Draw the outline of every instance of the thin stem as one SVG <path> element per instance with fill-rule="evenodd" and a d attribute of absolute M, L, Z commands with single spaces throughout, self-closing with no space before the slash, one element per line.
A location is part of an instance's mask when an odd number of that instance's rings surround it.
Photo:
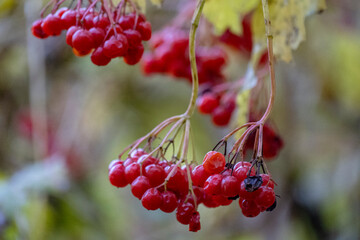
<path fill-rule="evenodd" d="M 275 76 L 274 65 L 273 44 L 273 37 L 271 29 L 271 24 L 269 11 L 268 0 L 262 0 L 263 11 L 265 26 L 267 41 L 267 43 L 269 66 L 271 84 L 271 88 L 270 99 L 267 108 L 263 116 L 260 120 L 259 122 L 264 123 L 268 118 L 272 110 L 275 98 L 276 90 L 276 85 Z"/>
<path fill-rule="evenodd" d="M 192 21 L 189 37 L 189 56 L 191 65 L 192 81 L 192 93 L 190 101 L 187 109 L 184 115 L 189 118 L 194 112 L 196 104 L 196 100 L 198 95 L 199 85 L 198 73 L 197 68 L 195 50 L 195 45 L 196 31 L 198 27 L 201 16 L 202 11 L 205 3 L 205 0 L 199 0 L 193 16 Z"/>

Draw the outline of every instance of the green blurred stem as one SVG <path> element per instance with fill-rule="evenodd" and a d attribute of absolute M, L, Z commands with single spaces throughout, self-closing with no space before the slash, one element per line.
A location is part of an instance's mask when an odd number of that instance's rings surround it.
<path fill-rule="evenodd" d="M 192 21 L 189 37 L 189 53 L 191 66 L 192 80 L 192 93 L 190 102 L 186 111 L 183 115 L 187 118 L 190 118 L 193 114 L 195 109 L 197 96 L 198 96 L 199 83 L 195 51 L 195 45 L 196 31 L 198 27 L 201 16 L 202 11 L 205 3 L 205 0 L 199 0 L 193 16 Z"/>

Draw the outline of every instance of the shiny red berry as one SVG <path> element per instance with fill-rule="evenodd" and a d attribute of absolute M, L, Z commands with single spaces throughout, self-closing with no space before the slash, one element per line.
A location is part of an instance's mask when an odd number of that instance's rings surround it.
<path fill-rule="evenodd" d="M 214 151 L 209 151 L 205 156 L 203 160 L 203 166 L 206 172 L 210 173 L 211 174 L 219 173 L 224 170 L 226 162 L 225 156 L 222 154 L 218 152 Z"/>
<path fill-rule="evenodd" d="M 109 174 L 109 179 L 111 184 L 117 187 L 124 187 L 128 184 L 125 177 L 125 167 L 121 164 L 117 164 L 110 169 Z"/>
<path fill-rule="evenodd" d="M 141 199 L 144 193 L 151 187 L 149 181 L 147 177 L 143 176 L 139 176 L 132 182 L 131 187 L 131 191 L 136 198 Z"/>
<path fill-rule="evenodd" d="M 162 195 L 156 188 L 149 188 L 143 195 L 141 201 L 143 206 L 148 210 L 156 210 L 160 208 L 163 202 Z"/>

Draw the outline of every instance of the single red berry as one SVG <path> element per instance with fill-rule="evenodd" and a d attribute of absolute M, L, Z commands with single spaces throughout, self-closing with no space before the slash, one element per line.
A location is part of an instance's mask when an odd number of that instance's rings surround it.
<path fill-rule="evenodd" d="M 136 178 L 140 176 L 140 165 L 138 163 L 134 162 L 129 165 L 125 167 L 125 177 L 128 183 L 131 184 Z"/>
<path fill-rule="evenodd" d="M 205 156 L 203 160 L 203 166 L 205 170 L 206 171 L 211 174 L 218 173 L 219 173 L 224 170 L 226 162 L 225 157 L 224 155 L 218 152 L 214 151 L 209 151 Z"/>
<path fill-rule="evenodd" d="M 128 184 L 125 177 L 125 167 L 121 164 L 117 164 L 110 169 L 109 174 L 109 179 L 111 184 L 117 187 L 124 187 Z"/>
<path fill-rule="evenodd" d="M 225 126 L 229 124 L 231 117 L 232 113 L 225 108 L 221 106 L 218 107 L 213 110 L 212 115 L 212 121 L 215 125 L 220 126 Z"/>
<path fill-rule="evenodd" d="M 203 187 L 206 180 L 210 175 L 210 174 L 206 172 L 203 166 L 204 165 L 198 165 L 200 166 L 196 166 L 192 171 L 192 177 L 193 185 L 196 186 Z"/>
<path fill-rule="evenodd" d="M 119 20 L 119 24 L 123 30 L 125 30 L 133 28 L 135 24 L 135 17 L 132 15 L 124 15 L 126 16 L 122 16 Z"/>
<path fill-rule="evenodd" d="M 137 30 L 129 29 L 128 29 L 123 32 L 123 33 L 126 37 L 128 41 L 129 47 L 135 47 L 141 44 L 141 35 Z"/>
<path fill-rule="evenodd" d="M 102 47 L 98 47 L 93 52 L 91 56 L 91 60 L 95 65 L 100 66 L 104 66 L 110 63 L 111 59 L 112 58 L 108 58 L 103 52 L 103 48 Z"/>
<path fill-rule="evenodd" d="M 108 28 L 109 24 L 110 26 L 110 21 L 108 17 L 104 15 L 105 16 L 97 15 L 99 16 L 95 16 L 93 21 L 95 26 L 96 27 L 104 29 Z"/>
<path fill-rule="evenodd" d="M 150 184 L 154 187 L 159 185 L 163 183 L 165 179 L 166 175 L 165 170 L 160 166 L 155 164 L 151 164 L 145 167 L 145 177 L 146 175 L 149 179 Z"/>
<path fill-rule="evenodd" d="M 247 217 L 255 217 L 260 214 L 260 209 L 255 202 L 251 200 L 241 199 L 240 199 L 239 203 L 240 207 L 242 210 L 243 215 Z"/>
<path fill-rule="evenodd" d="M 245 162 L 241 161 L 243 162 L 238 162 L 234 167 L 233 176 L 234 176 L 238 179 L 240 183 L 246 179 L 250 169 L 251 165 L 249 162 Z M 250 172 L 250 176 L 254 176 L 255 174 L 255 170 L 253 167 Z"/>
<path fill-rule="evenodd" d="M 220 206 L 220 203 L 216 201 L 215 197 L 214 195 L 210 195 L 205 193 L 204 195 L 203 202 L 204 205 L 209 208 L 215 208 Z"/>
<path fill-rule="evenodd" d="M 61 17 L 62 24 L 64 29 L 69 29 L 71 27 L 76 25 L 77 12 L 73 10 L 69 9 L 71 10 L 66 11 Z"/>
<path fill-rule="evenodd" d="M 149 188 L 143 195 L 141 201 L 143 206 L 148 210 L 156 210 L 160 208 L 163 202 L 162 195 L 156 188 Z"/>
<path fill-rule="evenodd" d="M 162 199 L 163 201 L 161 207 L 160 205 L 160 210 L 164 211 L 162 212 L 170 213 L 174 211 L 177 207 L 178 206 L 177 199 L 176 195 L 172 192 L 170 191 L 166 191 L 162 193 Z"/>
<path fill-rule="evenodd" d="M 208 92 L 199 97 L 197 101 L 197 104 L 199 112 L 205 114 L 211 114 L 214 110 L 216 108 L 219 106 L 219 101 L 214 93 Z"/>
<path fill-rule="evenodd" d="M 56 36 L 60 35 L 62 30 L 63 30 L 63 25 L 61 20 L 59 17 L 52 14 L 50 14 L 45 18 L 44 19 L 42 25 L 41 25 L 44 32 L 49 35 L 52 36 Z"/>
<path fill-rule="evenodd" d="M 155 164 L 159 161 L 157 159 L 153 157 L 146 154 L 147 155 L 144 155 L 138 158 L 137 162 L 142 166 L 142 171 L 145 172 L 146 167 L 151 164 Z"/>
<path fill-rule="evenodd" d="M 54 15 L 60 17 L 61 18 L 64 13 L 68 11 L 68 8 L 67 7 L 64 7 L 60 8 L 56 11 Z"/>
<path fill-rule="evenodd" d="M 204 188 L 205 193 L 211 195 L 217 195 L 221 194 L 221 183 L 223 178 L 221 174 L 215 174 L 213 175 L 212 175 L 205 181 Z"/>
<path fill-rule="evenodd" d="M 229 197 L 233 197 L 239 194 L 240 188 L 240 183 L 236 177 L 232 176 L 227 176 L 223 178 L 221 184 L 222 194 L 225 196 Z"/>
<path fill-rule="evenodd" d="M 109 38 L 111 39 L 105 41 L 104 46 L 104 53 L 107 57 L 111 58 L 120 57 L 124 56 L 127 52 L 128 48 L 127 38 L 123 35 L 121 34 L 117 34 L 117 37 L 113 36 Z"/>
<path fill-rule="evenodd" d="M 43 39 L 47 38 L 49 35 L 44 32 L 42 27 L 43 19 L 39 19 L 34 22 L 33 22 L 31 30 L 33 35 L 38 38 Z"/>
<path fill-rule="evenodd" d="M 168 183 L 167 181 L 167 188 L 172 191 L 178 194 L 183 194 L 188 192 L 188 181 L 186 175 L 186 174 L 180 167 L 176 167 L 176 168 L 172 174 L 171 171 L 173 170 L 174 166 L 169 166 L 165 168 L 165 171 L 167 176 L 171 173 Z"/>
<path fill-rule="evenodd" d="M 190 221 L 189 222 L 189 231 L 194 232 L 196 232 L 200 230 L 201 228 L 200 220 L 200 216 L 199 212 L 195 212 L 191 217 Z"/>
<path fill-rule="evenodd" d="M 205 192 L 203 188 L 201 187 L 193 186 L 193 190 L 196 197 L 196 201 L 198 205 L 202 203 L 204 199 L 206 193 Z"/>
<path fill-rule="evenodd" d="M 94 43 L 94 47 L 96 48 L 98 47 L 104 42 L 105 34 L 104 30 L 100 28 L 94 27 L 89 30 L 89 31 L 93 39 Z"/>
<path fill-rule="evenodd" d="M 139 199 L 141 199 L 144 193 L 151 187 L 149 181 L 147 177 L 143 176 L 139 176 L 132 182 L 131 187 L 131 191 L 133 195 Z"/>
<path fill-rule="evenodd" d="M 271 206 L 275 201 L 275 194 L 273 189 L 269 187 L 265 187 L 263 186 L 259 188 L 260 192 L 256 198 L 254 199 L 255 203 L 263 209 L 265 210 Z"/>
<path fill-rule="evenodd" d="M 147 21 L 143 22 L 142 22 L 138 24 L 136 29 L 140 32 L 141 36 L 143 41 L 147 41 L 150 40 L 152 34 L 152 30 L 151 23 Z"/>
<path fill-rule="evenodd" d="M 73 36 L 72 39 L 72 45 L 76 50 L 80 52 L 84 52 L 91 51 L 95 46 L 95 44 L 91 34 L 89 31 L 83 29 L 79 29 L 81 30 L 76 31 Z"/>
<path fill-rule="evenodd" d="M 136 162 L 138 159 L 138 158 L 146 154 L 147 154 L 143 149 L 139 148 L 137 149 L 136 149 L 130 153 L 130 157 L 134 159 Z"/>
<path fill-rule="evenodd" d="M 94 22 L 93 22 L 95 15 L 92 13 L 88 13 L 83 19 L 83 24 L 86 29 L 90 29 L 94 27 Z"/>
<path fill-rule="evenodd" d="M 125 168 L 126 167 L 132 163 L 135 162 L 137 161 L 135 161 L 131 158 L 127 158 L 124 162 L 123 164 Z"/>
<path fill-rule="evenodd" d="M 144 48 L 142 44 L 139 45 L 135 47 L 129 48 L 127 53 L 124 57 L 124 61 L 129 65 L 134 65 L 140 61 L 142 56 L 144 52 Z"/>
<path fill-rule="evenodd" d="M 182 224 L 186 224 L 185 225 L 189 224 L 191 218 L 195 211 L 194 205 L 192 203 L 188 202 L 180 202 L 177 209 L 176 213 L 176 217 L 178 221 Z"/>

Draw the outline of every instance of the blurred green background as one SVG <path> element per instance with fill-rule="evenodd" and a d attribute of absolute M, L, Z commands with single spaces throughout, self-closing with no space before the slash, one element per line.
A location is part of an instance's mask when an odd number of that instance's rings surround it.
<path fill-rule="evenodd" d="M 229 239 L 233 240 L 290 239 L 330 239 L 351 240 L 360 239 L 360 10 L 360 2 L 356 0 L 328 1 L 328 9 L 321 14 L 310 17 L 306 22 L 307 39 L 294 54 L 293 62 L 289 64 L 279 62 L 276 66 L 278 93 L 272 118 L 286 145 L 278 158 L 267 165 L 277 183 L 276 192 L 281 196 L 275 211 L 262 214 L 254 219 L 245 218 L 236 202 L 229 206 L 212 209 L 200 207 L 202 230 L 197 233 L 189 233 L 187 227 L 178 223 L 174 215 L 147 211 L 132 196 L 129 188 L 118 190 L 110 185 L 107 178 L 107 165 L 128 144 L 145 134 L 158 123 L 166 118 L 184 111 L 191 91 L 189 83 L 161 76 L 143 77 L 139 66 L 128 66 L 120 60 L 112 61 L 107 67 L 95 67 L 88 57 L 76 58 L 64 40 L 64 36 L 43 40 L 35 39 L 30 32 L 30 25 L 39 15 L 39 11 L 43 5 L 42 1 L 0 0 L 0 239 L 127 239 Z M 207 116 L 196 114 L 192 122 L 195 138 L 197 160 L 210 150 L 229 129 L 219 129 L 214 127 Z M 181 1 L 166 1 L 162 9 L 150 8 L 147 15 L 154 28 L 159 29 L 176 14 L 177 8 L 181 7 Z M 38 118 L 33 126 L 29 123 L 30 108 L 37 113 Z M 40 134 L 32 141 L 28 131 L 35 127 Z M 41 157 L 48 151 L 55 153 L 45 159 Z"/>

